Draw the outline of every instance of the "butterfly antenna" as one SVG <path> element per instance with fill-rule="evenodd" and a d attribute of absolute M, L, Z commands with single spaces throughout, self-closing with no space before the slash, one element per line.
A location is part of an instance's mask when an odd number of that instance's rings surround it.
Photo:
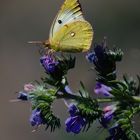
<path fill-rule="evenodd" d="M 31 44 L 40 45 L 44 45 L 44 42 L 42 41 L 30 41 L 27 43 Z"/>
<path fill-rule="evenodd" d="M 50 44 L 49 40 L 45 40 L 47 41 L 30 41 L 27 43 L 31 44 L 35 44 L 36 46 L 40 46 L 44 48 L 39 50 L 39 54 L 42 55 L 44 54 L 44 50 L 47 55 L 50 51 L 51 52 L 50 48 L 51 50 L 50 45 Z"/>
<path fill-rule="evenodd" d="M 30 41 L 28 42 L 29 44 L 42 45 L 48 48 L 50 47 L 50 43 L 49 40 L 45 40 L 47 41 Z"/>

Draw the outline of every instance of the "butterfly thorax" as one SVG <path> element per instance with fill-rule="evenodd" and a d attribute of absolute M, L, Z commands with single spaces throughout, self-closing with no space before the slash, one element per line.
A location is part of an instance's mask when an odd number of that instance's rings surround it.
<path fill-rule="evenodd" d="M 59 52 L 61 50 L 60 46 L 60 42 L 59 41 L 49 40 L 49 48 L 55 50 L 53 51 Z"/>
<path fill-rule="evenodd" d="M 55 44 L 54 46 L 50 40 L 45 40 L 47 41 L 43 42 L 44 47 L 48 49 L 53 49 L 54 51 L 58 51 L 58 50 L 55 46 Z"/>

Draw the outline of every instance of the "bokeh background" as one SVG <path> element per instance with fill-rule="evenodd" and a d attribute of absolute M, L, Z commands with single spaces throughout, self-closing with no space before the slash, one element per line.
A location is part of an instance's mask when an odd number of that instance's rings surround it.
<path fill-rule="evenodd" d="M 63 122 L 67 118 L 66 108 L 62 101 L 57 101 L 54 106 L 56 112 L 62 119 L 62 128 L 64 129 L 57 130 L 53 133 L 46 131 L 41 127 L 36 133 L 32 133 L 32 128 L 29 123 L 30 109 L 30 103 L 10 103 L 9 100 L 16 98 L 17 94 L 16 92 L 22 89 L 24 84 L 36 80 L 40 80 L 40 77 L 44 75 L 43 70 L 39 63 L 40 56 L 38 52 L 39 47 L 35 47 L 26 43 L 31 40 L 43 40 L 48 38 L 50 26 L 63 1 L 64 0 L 0 0 L 0 140 L 56 140 L 71 140 L 69 139 L 78 140 L 91 140 L 95 139 L 100 140 L 104 140 L 104 136 L 99 133 L 95 127 L 97 123 L 87 132 L 76 136 L 72 134 L 68 134 L 65 132 Z M 131 76 L 135 76 L 136 74 L 140 74 L 140 4 L 139 0 L 102 0 L 80 0 L 82 5 L 84 14 L 87 20 L 93 25 L 95 33 L 94 42 L 101 42 L 104 36 L 107 36 L 108 40 L 108 46 L 112 47 L 114 46 L 122 48 L 125 54 L 122 63 L 118 64 L 118 75 L 120 79 L 123 73 L 127 73 Z M 77 54 L 77 59 L 76 68 L 69 72 L 69 77 L 70 84 L 74 91 L 78 90 L 80 79 L 84 82 L 91 94 L 92 94 L 95 83 L 95 72 L 89 70 L 90 66 L 85 59 L 85 54 Z M 136 125 L 138 131 L 140 132 L 139 124 Z"/>

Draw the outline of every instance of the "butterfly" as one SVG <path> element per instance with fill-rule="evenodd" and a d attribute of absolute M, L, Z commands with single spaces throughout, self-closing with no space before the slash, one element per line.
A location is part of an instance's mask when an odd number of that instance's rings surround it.
<path fill-rule="evenodd" d="M 41 42 L 44 46 L 44 47 L 54 50 L 52 51 L 63 52 L 70 52 L 74 53 L 79 52 L 84 52 L 89 50 L 92 42 L 93 36 L 93 31 L 92 27 L 89 22 L 84 19 L 80 3 L 79 4 L 79 0 L 65 0 L 60 10 L 55 18 L 53 22 L 50 30 L 49 39 L 43 42 Z M 36 43 L 34 42 L 29 42 L 32 43 Z"/>

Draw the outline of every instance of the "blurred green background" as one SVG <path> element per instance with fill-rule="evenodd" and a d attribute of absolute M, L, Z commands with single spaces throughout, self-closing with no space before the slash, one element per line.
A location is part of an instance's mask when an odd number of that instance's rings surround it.
<path fill-rule="evenodd" d="M 104 140 L 105 133 L 101 135 L 103 133 L 97 132 L 95 125 L 99 126 L 97 123 L 86 133 L 78 135 L 68 134 L 65 132 L 63 123 L 67 116 L 66 109 L 62 101 L 57 101 L 55 104 L 55 111 L 62 119 L 62 128 L 64 129 L 57 130 L 53 133 L 46 131 L 41 127 L 36 133 L 32 133 L 32 128 L 29 123 L 29 118 L 31 109 L 29 103 L 10 103 L 9 100 L 16 98 L 17 94 L 16 92 L 22 89 L 24 84 L 36 80 L 40 80 L 40 77 L 44 75 L 43 70 L 39 63 L 39 57 L 38 48 L 26 43 L 31 40 L 43 40 L 48 38 L 50 26 L 63 1 L 63 0 L 14 0 L 1 0 L 0 3 L 0 70 L 0 119 L 0 140 L 56 140 L 71 140 L 69 139 L 78 140 L 91 140 L 95 139 L 100 140 Z M 104 36 L 107 36 L 108 40 L 108 45 L 112 47 L 114 46 L 122 48 L 125 53 L 122 63 L 118 64 L 118 74 L 120 79 L 123 73 L 125 73 L 135 77 L 136 74 L 140 74 L 140 1 L 138 0 L 92 0 L 80 0 L 86 19 L 93 25 L 95 34 L 94 42 L 101 42 Z M 85 59 L 85 54 L 77 54 L 77 62 L 76 68 L 69 73 L 69 78 L 70 84 L 74 91 L 78 90 L 80 79 L 84 82 L 91 94 L 92 94 L 95 83 L 95 72 L 88 70 L 90 68 Z M 140 131 L 139 123 L 135 126 L 139 132 Z"/>

